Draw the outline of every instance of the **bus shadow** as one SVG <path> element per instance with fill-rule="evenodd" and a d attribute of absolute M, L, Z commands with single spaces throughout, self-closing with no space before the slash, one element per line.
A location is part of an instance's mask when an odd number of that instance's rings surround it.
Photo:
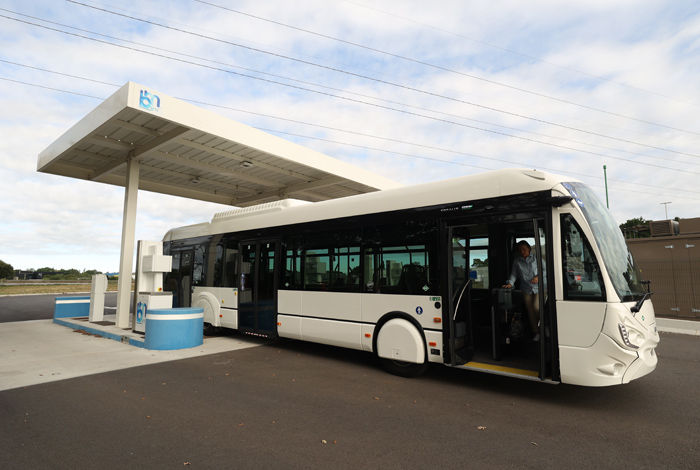
<path fill-rule="evenodd" d="M 474 393 L 491 395 L 510 400 L 530 400 L 554 406 L 565 405 L 569 407 L 602 409 L 614 408 L 618 411 L 633 410 L 645 405 L 644 384 L 637 381 L 623 385 L 604 387 L 588 387 L 565 384 L 553 384 L 469 370 L 451 368 L 440 364 L 431 364 L 429 370 L 424 375 L 414 378 L 404 378 L 391 375 L 383 368 L 375 355 L 367 352 L 320 344 L 293 340 L 280 339 L 261 346 L 310 356 L 319 361 L 330 361 L 357 369 L 357 374 L 365 380 L 374 378 L 385 383 L 387 375 L 399 381 L 416 381 L 420 387 L 439 388 L 448 393 L 469 394 Z"/>
<path fill-rule="evenodd" d="M 436 364 L 429 370 L 429 380 L 433 380 L 442 385 L 452 385 L 475 391 L 487 393 L 520 400 L 525 399 L 555 405 L 566 404 L 567 407 L 592 408 L 603 408 L 614 407 L 621 411 L 620 407 L 631 410 L 637 410 L 641 407 L 646 406 L 647 400 L 643 391 L 644 386 L 637 381 L 628 384 L 603 387 L 590 387 L 565 384 L 557 384 L 545 383 L 538 380 L 529 380 L 513 377 L 468 370 L 456 369 Z"/>

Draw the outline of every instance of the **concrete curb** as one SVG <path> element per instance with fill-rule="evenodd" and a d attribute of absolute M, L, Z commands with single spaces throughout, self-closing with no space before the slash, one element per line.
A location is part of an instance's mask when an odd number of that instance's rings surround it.
<path fill-rule="evenodd" d="M 75 330 L 81 330 L 92 335 L 101 337 L 124 343 L 129 343 L 129 339 L 130 335 L 121 335 L 102 330 L 101 329 L 92 327 L 90 323 L 81 321 L 71 321 L 75 318 L 54 318 L 53 322 L 59 325 L 74 329 Z"/>
<path fill-rule="evenodd" d="M 682 334 L 700 336 L 700 322 L 696 321 L 661 318 L 656 318 L 657 327 L 658 331 L 662 332 Z"/>

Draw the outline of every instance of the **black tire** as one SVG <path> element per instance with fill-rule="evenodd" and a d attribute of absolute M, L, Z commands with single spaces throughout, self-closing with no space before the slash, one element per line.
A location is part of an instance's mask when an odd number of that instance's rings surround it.
<path fill-rule="evenodd" d="M 427 371 L 429 367 L 429 363 L 426 361 L 422 364 L 406 362 L 383 358 L 379 358 L 384 368 L 391 374 L 403 377 L 410 378 L 416 377 L 421 375 Z"/>
<path fill-rule="evenodd" d="M 215 335 L 216 331 L 216 327 L 212 325 L 209 323 L 203 323 L 203 335 L 206 336 L 211 336 Z"/>

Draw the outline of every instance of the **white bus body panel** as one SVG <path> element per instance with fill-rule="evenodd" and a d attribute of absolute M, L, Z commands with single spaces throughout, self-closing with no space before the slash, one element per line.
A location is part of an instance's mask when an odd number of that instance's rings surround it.
<path fill-rule="evenodd" d="M 195 286 L 193 289 L 192 304 L 193 307 L 202 307 L 204 310 L 204 323 L 208 323 L 216 327 L 237 328 L 238 289 L 234 288 L 206 287 Z"/>
<path fill-rule="evenodd" d="M 236 329 L 238 328 L 238 310 L 236 309 L 222 308 L 220 310 L 220 324 L 219 326 L 227 328 Z"/>
<path fill-rule="evenodd" d="M 394 360 L 422 364 L 425 360 L 425 345 L 421 334 L 414 325 L 405 319 L 396 318 L 389 321 L 382 326 L 378 334 L 377 341 L 377 353 L 379 357 Z"/>
<path fill-rule="evenodd" d="M 279 290 L 278 297 L 279 312 L 288 314 L 301 315 L 305 317 L 312 317 L 326 319 L 331 319 L 360 322 L 361 320 L 361 299 L 360 294 L 331 292 L 313 292 L 287 291 Z"/>
<path fill-rule="evenodd" d="M 598 386 L 606 386 L 626 383 L 654 371 L 658 361 L 654 348 L 658 345 L 659 337 L 656 327 L 653 305 L 648 300 L 637 314 L 633 315 L 628 309 L 635 304 L 609 303 L 607 307 L 604 324 L 596 342 L 592 345 L 579 347 L 564 345 L 560 337 L 560 369 L 562 382 L 575 385 Z M 626 345 L 620 332 L 620 324 L 625 326 L 632 347 Z M 598 305 L 592 302 L 592 306 Z"/>
<path fill-rule="evenodd" d="M 300 315 L 302 314 L 302 294 L 306 294 L 301 291 L 279 290 L 278 293 L 278 310 L 279 314 Z"/>
<path fill-rule="evenodd" d="M 363 349 L 361 317 L 361 301 L 360 294 L 324 292 L 308 292 L 280 290 L 278 294 L 278 336 L 355 349 Z"/>
<path fill-rule="evenodd" d="M 354 349 L 362 349 L 361 334 L 361 324 L 359 323 L 337 321 L 313 318 L 306 317 L 302 319 L 302 340 Z"/>
<path fill-rule="evenodd" d="M 598 339 L 595 344 L 587 348 L 583 348 L 564 346 L 559 346 L 560 358 L 560 369 L 562 382 L 567 384 L 593 386 L 605 386 L 621 384 L 626 370 L 637 358 L 637 353 L 621 349 L 618 344 L 606 335 L 599 335 Z"/>
<path fill-rule="evenodd" d="M 444 364 L 443 354 L 443 350 L 442 346 L 443 342 L 443 333 L 440 331 L 424 331 L 425 336 L 425 340 L 427 344 L 428 356 L 429 362 Z M 435 345 L 431 345 L 432 342 Z M 432 351 L 436 353 L 430 352 Z"/>
<path fill-rule="evenodd" d="M 442 318 L 442 313 L 435 303 L 441 301 L 441 297 L 407 295 L 343 293 L 333 292 L 311 292 L 280 290 L 278 294 L 278 308 L 280 314 L 298 315 L 306 317 L 311 317 L 368 323 L 376 324 L 385 314 L 392 312 L 400 312 L 410 315 L 418 321 L 424 329 L 442 329 L 441 323 L 436 323 L 435 318 Z"/>
<path fill-rule="evenodd" d="M 441 303 L 441 298 L 428 296 L 416 295 L 372 294 L 362 294 L 362 321 L 366 323 L 376 323 L 386 314 L 392 312 L 399 312 L 407 314 L 416 320 L 425 329 L 442 329 L 441 318 L 442 320 L 442 312 L 441 308 L 436 307 L 436 302 Z M 436 322 L 434 318 L 439 318 L 440 322 Z"/>
<path fill-rule="evenodd" d="M 213 293 L 205 291 L 197 291 L 195 287 L 192 302 L 192 307 L 203 308 L 203 322 L 211 324 L 213 326 L 219 326 L 219 301 Z"/>
<path fill-rule="evenodd" d="M 279 314 L 277 319 L 278 325 L 278 334 L 280 337 L 293 339 L 302 340 L 302 333 L 301 328 L 302 322 L 302 318 L 297 316 L 292 316 L 281 314 Z"/>
<path fill-rule="evenodd" d="M 278 294 L 278 336 L 373 352 L 373 339 L 376 324 L 385 314 L 398 313 L 407 314 L 416 319 L 424 329 L 430 328 L 437 331 L 425 331 L 426 336 L 430 333 L 432 342 L 436 343 L 435 349 L 442 351 L 442 338 L 441 323 L 436 323 L 435 318 L 441 319 L 440 297 L 380 294 L 339 293 L 335 292 L 311 292 L 280 290 Z M 441 354 L 430 359 L 435 362 L 442 362 Z M 388 342 L 392 335 L 384 335 Z"/>
<path fill-rule="evenodd" d="M 640 311 L 634 314 L 630 310 L 636 302 L 613 304 L 609 306 L 603 333 L 611 337 L 621 348 L 630 349 L 623 341 L 620 331 L 620 325 L 624 325 L 629 342 L 637 348 L 633 350 L 638 358 L 629 368 L 626 372 L 622 383 L 626 383 L 654 371 L 658 361 L 655 350 L 660 340 L 655 319 L 655 314 L 652 302 L 648 299 L 643 305 Z"/>
<path fill-rule="evenodd" d="M 592 346 L 598 338 L 602 330 L 605 318 L 606 308 L 607 304 L 603 302 L 591 302 L 559 301 L 557 304 L 557 323 L 559 344 L 562 346 L 570 346 L 584 348 Z"/>

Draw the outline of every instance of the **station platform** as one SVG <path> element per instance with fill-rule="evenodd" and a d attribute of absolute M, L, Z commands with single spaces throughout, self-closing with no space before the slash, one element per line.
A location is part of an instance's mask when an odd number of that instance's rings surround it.
<path fill-rule="evenodd" d="M 50 320 L 40 320 L 0 323 L 0 391 L 5 390 L 116 370 L 225 352 L 269 344 L 271 340 L 236 334 L 209 337 L 205 335 L 203 345 L 192 348 L 166 351 L 150 350 L 134 345 L 133 341 L 143 341 L 143 335 L 115 326 L 115 315 L 105 315 L 104 321 L 97 323 L 89 323 L 87 317 L 59 319 L 60 324 Z"/>

